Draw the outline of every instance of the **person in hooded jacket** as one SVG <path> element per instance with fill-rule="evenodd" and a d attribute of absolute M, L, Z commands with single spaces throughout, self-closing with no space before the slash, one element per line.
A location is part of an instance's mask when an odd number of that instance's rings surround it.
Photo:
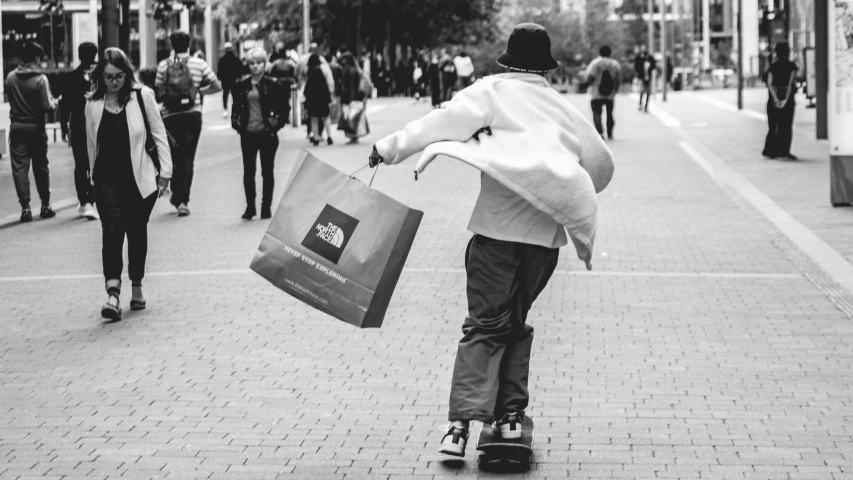
<path fill-rule="evenodd" d="M 430 162 L 442 154 L 481 169 L 481 188 L 468 228 L 473 234 L 465 253 L 468 307 L 452 375 L 448 415 L 451 423 L 440 441 L 440 453 L 464 457 L 471 421 L 480 421 L 502 438 L 517 439 L 523 435 L 525 410 L 529 403 L 528 379 L 534 329 L 527 321 L 529 310 L 557 267 L 559 248 L 572 242 L 579 258 L 590 270 L 596 228 L 597 194 L 609 184 L 614 170 L 613 156 L 591 123 L 543 77 L 559 66 L 551 54 L 551 43 L 546 29 L 539 25 L 528 23 L 518 25 L 510 35 L 505 52 L 497 60 L 509 73 L 486 77 L 456 94 L 448 103 L 376 143 L 368 161 L 372 168 L 380 163 L 397 164 L 419 151 L 424 150 L 415 171 L 421 174 Z"/>
<path fill-rule="evenodd" d="M 27 42 L 22 47 L 20 53 L 22 62 L 16 69 L 9 73 L 5 81 L 5 91 L 10 107 L 9 145 L 13 178 L 19 202 L 22 209 L 20 222 L 32 222 L 33 216 L 30 207 L 30 189 L 29 172 L 31 163 L 38 193 L 42 204 L 40 217 L 46 219 L 56 215 L 52 208 L 50 201 L 51 194 L 47 139 L 45 124 L 45 113 L 56 108 L 58 102 L 52 95 L 47 77 L 38 69 L 38 62 L 45 52 L 37 42 Z"/>

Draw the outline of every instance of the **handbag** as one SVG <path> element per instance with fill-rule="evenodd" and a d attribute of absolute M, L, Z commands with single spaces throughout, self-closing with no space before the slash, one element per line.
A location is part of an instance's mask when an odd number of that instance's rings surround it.
<path fill-rule="evenodd" d="M 299 155 L 281 201 L 249 267 L 280 289 L 308 305 L 341 320 L 361 328 L 377 328 L 381 326 L 424 212 L 412 209 L 331 166 L 304 150 Z"/>
<path fill-rule="evenodd" d="M 136 90 L 137 100 L 142 113 L 146 133 L 146 137 L 144 147 L 146 152 L 151 159 L 156 169 L 158 178 L 161 167 L 156 143 L 151 132 L 147 114 L 142 97 L 141 90 Z"/>

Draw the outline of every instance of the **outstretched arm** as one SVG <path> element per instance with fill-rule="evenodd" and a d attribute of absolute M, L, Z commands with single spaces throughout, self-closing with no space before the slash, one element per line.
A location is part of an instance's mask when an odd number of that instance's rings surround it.
<path fill-rule="evenodd" d="M 375 150 L 385 164 L 399 163 L 433 143 L 441 141 L 465 141 L 481 128 L 489 126 L 493 118 L 491 107 L 491 92 L 484 88 L 468 88 L 457 93 L 452 100 L 444 104 L 441 109 L 434 110 L 425 116 L 408 124 L 405 128 L 382 139 L 375 144 Z"/>

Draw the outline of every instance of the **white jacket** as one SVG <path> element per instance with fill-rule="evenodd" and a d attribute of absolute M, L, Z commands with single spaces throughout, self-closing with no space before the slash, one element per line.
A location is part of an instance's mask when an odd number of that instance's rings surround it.
<path fill-rule="evenodd" d="M 565 227 L 576 248 L 578 256 L 590 269 L 596 226 L 596 194 L 608 186 L 614 171 L 613 156 L 591 123 L 539 75 L 523 73 L 507 73 L 484 78 L 456 94 L 451 101 L 376 143 L 376 150 L 388 164 L 399 163 L 420 150 L 424 150 L 415 170 L 420 174 L 437 155 L 447 155 L 469 164 L 495 179 Z M 479 133 L 477 139 L 471 137 L 483 127 L 489 127 L 493 134 Z"/>
<path fill-rule="evenodd" d="M 141 89 L 147 115 L 152 135 L 157 146 L 160 169 L 160 178 L 171 179 L 173 168 L 166 130 L 153 91 L 145 86 L 136 87 L 132 90 L 129 102 L 126 106 L 126 111 L 130 142 L 130 156 L 133 168 L 134 177 L 141 196 L 145 198 L 157 191 L 157 169 L 145 150 L 146 131 L 141 109 L 138 104 L 136 91 Z M 98 132 L 105 105 L 104 99 L 88 101 L 85 110 L 88 154 L 90 165 L 90 171 L 94 171 L 98 150 Z"/>

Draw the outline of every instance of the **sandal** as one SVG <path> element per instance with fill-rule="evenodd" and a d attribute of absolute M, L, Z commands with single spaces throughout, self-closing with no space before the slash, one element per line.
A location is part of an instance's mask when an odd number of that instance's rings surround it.
<path fill-rule="evenodd" d="M 132 298 L 130 302 L 130 306 L 131 310 L 142 310 L 146 308 L 146 301 L 142 293 L 142 288 L 141 284 L 132 286 L 133 292 Z"/>
<path fill-rule="evenodd" d="M 115 321 L 122 319 L 121 318 L 122 310 L 120 306 L 119 299 L 118 295 L 114 294 L 110 294 L 108 300 L 101 309 L 101 317 Z"/>

